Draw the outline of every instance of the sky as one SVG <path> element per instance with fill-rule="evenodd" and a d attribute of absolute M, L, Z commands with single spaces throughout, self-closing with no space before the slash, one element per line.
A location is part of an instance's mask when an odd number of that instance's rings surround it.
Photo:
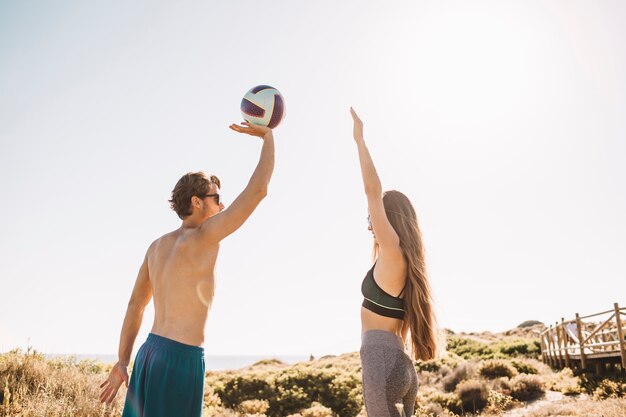
<path fill-rule="evenodd" d="M 243 190 L 258 160 L 262 141 L 230 131 L 227 125 L 241 121 L 239 102 L 250 87 L 266 83 L 281 90 L 288 114 L 276 131 L 276 165 L 268 196 L 242 228 L 223 241 L 218 261 L 215 299 L 206 325 L 206 355 L 321 355 L 357 351 L 360 343 L 360 283 L 371 264 L 372 242 L 349 110 L 353 105 L 365 123 L 365 137 L 385 189 L 398 189 L 410 197 L 418 213 L 439 325 L 457 331 L 505 331 L 528 319 L 549 323 L 611 309 L 616 301 L 626 306 L 626 123 L 626 27 L 626 2 L 602 0 L 345 1 L 293 2 L 132 1 L 86 2 L 66 0 L 0 2 L 0 352 L 28 345 L 46 353 L 116 353 L 125 310 L 140 265 L 150 242 L 181 225 L 166 203 L 177 180 L 186 172 L 201 170 L 219 175 L 226 205 Z M 152 326 L 153 310 L 149 305 L 135 347 L 136 352 Z"/>

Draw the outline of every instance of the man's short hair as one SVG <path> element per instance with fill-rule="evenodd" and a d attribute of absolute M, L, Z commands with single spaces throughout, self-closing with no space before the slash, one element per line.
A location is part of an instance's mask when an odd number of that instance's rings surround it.
<path fill-rule="evenodd" d="M 214 183 L 220 189 L 220 181 L 218 177 L 214 175 L 207 176 L 202 170 L 198 172 L 189 172 L 181 177 L 175 186 L 172 192 L 172 197 L 169 201 L 171 209 L 176 212 L 181 220 L 192 214 L 191 201 L 191 197 L 196 196 L 201 198 L 209 192 L 210 183 Z"/>

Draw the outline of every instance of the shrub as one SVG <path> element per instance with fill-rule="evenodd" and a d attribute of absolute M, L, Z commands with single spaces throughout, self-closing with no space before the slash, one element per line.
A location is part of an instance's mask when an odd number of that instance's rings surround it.
<path fill-rule="evenodd" d="M 493 390 L 489 391 L 488 398 L 488 404 L 486 410 L 489 414 L 501 415 L 505 411 L 511 408 L 514 402 L 514 398 L 510 396 Z"/>
<path fill-rule="evenodd" d="M 285 365 L 285 363 L 277 359 L 263 359 L 256 362 L 252 365 L 252 367 L 265 366 L 274 366 Z"/>
<path fill-rule="evenodd" d="M 526 356 L 535 358 L 539 357 L 541 351 L 541 347 L 539 339 L 528 339 L 524 340 L 518 340 L 500 343 L 497 347 L 498 349 L 503 355 L 510 357 L 522 356 Z"/>
<path fill-rule="evenodd" d="M 502 377 L 496 379 L 491 382 L 491 389 L 499 393 L 507 395 L 510 395 L 512 390 L 511 383 L 511 381 L 506 377 Z"/>
<path fill-rule="evenodd" d="M 355 416 L 360 412 L 363 404 L 363 400 L 361 380 L 360 374 L 341 372 L 333 375 L 327 386 L 321 392 L 318 401 L 324 405 L 338 412 L 341 410 L 341 415 L 346 417 Z"/>
<path fill-rule="evenodd" d="M 242 402 L 239 406 L 240 411 L 245 414 L 264 414 L 268 410 L 269 406 L 268 401 L 255 399 L 256 400 L 246 400 Z"/>
<path fill-rule="evenodd" d="M 489 392 L 486 385 L 483 381 L 475 380 L 469 380 L 459 383 L 455 392 L 460 399 L 462 408 L 464 412 L 476 412 L 481 410 L 488 404 L 488 394 Z"/>
<path fill-rule="evenodd" d="M 416 361 L 415 366 L 417 372 L 421 372 L 425 371 L 432 372 L 437 372 L 444 366 L 439 360 L 435 359 L 436 360 L 423 361 L 419 361 L 421 360 Z"/>
<path fill-rule="evenodd" d="M 301 417 L 333 417 L 333 412 L 331 409 L 324 406 L 314 401 L 311 406 L 301 412 Z"/>
<path fill-rule="evenodd" d="M 490 379 L 494 379 L 502 377 L 506 377 L 510 378 L 517 375 L 517 371 L 508 361 L 495 359 L 483 362 L 478 371 L 479 375 L 485 378 Z"/>
<path fill-rule="evenodd" d="M 265 413 L 271 417 L 280 417 L 292 414 L 301 413 L 305 409 L 310 408 L 312 403 L 316 402 L 346 417 L 352 417 L 357 415 L 361 409 L 363 402 L 361 390 L 360 374 L 350 370 L 357 364 L 350 358 L 343 359 L 341 367 L 326 368 L 324 362 L 313 365 L 309 363 L 300 364 L 290 367 L 282 367 L 221 373 L 212 373 L 207 376 L 207 384 L 214 387 L 215 393 L 219 395 L 225 407 L 235 408 L 244 401 L 257 399 L 268 401 L 269 407 Z"/>
<path fill-rule="evenodd" d="M 220 397 L 216 394 L 212 386 L 206 386 L 204 392 L 204 405 L 206 406 L 220 407 L 222 404 Z"/>
<path fill-rule="evenodd" d="M 569 368 L 565 368 L 556 373 L 546 375 L 546 385 L 548 389 L 560 392 L 566 395 L 575 395 L 581 393 L 582 390 L 579 384 L 580 382 L 578 377 L 574 376 L 573 371 Z"/>
<path fill-rule="evenodd" d="M 224 406 L 233 409 L 245 401 L 250 400 L 262 399 L 268 401 L 270 404 L 276 401 L 276 395 L 273 388 L 266 380 L 250 375 L 238 375 L 231 379 L 226 381 L 223 386 L 215 386 L 215 392 L 220 398 Z"/>
<path fill-rule="evenodd" d="M 523 322 L 516 327 L 521 328 L 531 327 L 539 324 L 544 325 L 542 322 L 535 320 L 528 320 Z"/>
<path fill-rule="evenodd" d="M 626 390 L 622 391 L 620 387 L 626 385 L 626 378 L 618 374 L 608 375 L 602 375 L 583 373 L 578 378 L 580 387 L 588 394 L 596 396 L 596 390 L 599 396 L 603 396 L 602 391 L 606 391 L 609 396 L 612 389 L 613 389 L 614 385 L 609 383 L 610 380 L 618 385 L 617 392 L 621 392 L 623 397 Z M 600 391 L 597 390 L 601 387 Z"/>
<path fill-rule="evenodd" d="M 468 362 L 464 362 L 453 369 L 450 374 L 443 378 L 442 382 L 443 388 L 446 392 L 450 392 L 454 391 L 459 383 L 464 380 L 471 377 L 475 372 L 475 364 Z"/>
<path fill-rule="evenodd" d="M 420 406 L 415 409 L 415 416 L 423 416 L 425 417 L 438 416 L 442 414 L 444 410 L 442 405 L 432 402 L 424 406 Z"/>
<path fill-rule="evenodd" d="M 447 347 L 448 351 L 452 352 L 466 360 L 473 359 L 490 359 L 495 357 L 496 352 L 487 344 L 476 341 L 472 339 L 455 336 L 449 336 L 447 342 L 448 343 Z"/>
<path fill-rule="evenodd" d="M 506 358 L 522 356 L 534 358 L 538 358 L 541 352 L 540 343 L 539 339 L 532 338 L 503 341 L 488 344 L 471 339 L 457 336 L 450 336 L 448 339 L 448 350 L 467 360 L 474 359 L 487 359 Z"/>
<path fill-rule="evenodd" d="M 461 414 L 463 411 L 461 401 L 457 395 L 453 393 L 442 393 L 438 392 L 429 397 L 429 401 L 442 407 L 456 414 Z"/>
<path fill-rule="evenodd" d="M 451 367 L 455 367 L 462 363 L 463 359 L 453 353 L 448 352 L 446 355 L 440 358 L 427 361 L 422 361 L 420 360 L 416 361 L 415 366 L 417 372 L 429 371 L 430 372 L 437 372 L 444 368 Z"/>
<path fill-rule="evenodd" d="M 607 379 L 603 379 L 593 393 L 593 397 L 598 400 L 602 400 L 610 398 L 618 398 L 626 396 L 626 384 L 619 381 L 614 381 Z"/>
<path fill-rule="evenodd" d="M 520 373 L 530 374 L 535 375 L 539 373 L 538 369 L 529 363 L 521 361 L 517 361 L 513 360 L 515 361 L 511 361 L 511 365 Z"/>
<path fill-rule="evenodd" d="M 545 385 L 542 379 L 538 376 L 534 375 L 520 374 L 511 380 L 511 396 L 520 401 L 531 401 L 539 398 L 543 396 L 545 392 Z"/>

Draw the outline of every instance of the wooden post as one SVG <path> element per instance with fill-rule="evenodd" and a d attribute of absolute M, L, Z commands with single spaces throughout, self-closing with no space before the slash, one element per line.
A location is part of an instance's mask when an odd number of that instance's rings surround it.
<path fill-rule="evenodd" d="M 621 361 L 622 369 L 625 370 L 626 368 L 626 342 L 624 339 L 624 335 L 622 329 L 622 323 L 620 315 L 620 311 L 618 303 L 614 303 L 616 321 L 617 323 L 617 334 L 619 339 L 619 343 L 621 355 Z"/>
<path fill-rule="evenodd" d="M 550 352 L 552 352 L 552 366 L 556 368 L 557 367 L 556 354 L 556 346 L 554 342 L 554 331 L 557 330 L 553 328 L 550 332 L 550 344 L 552 345 L 552 349 L 551 347 Z"/>
<path fill-rule="evenodd" d="M 595 374 L 597 375 L 601 375 L 604 373 L 603 370 L 603 365 L 600 361 L 596 361 L 595 364 Z"/>
<path fill-rule="evenodd" d="M 561 330 L 559 326 L 558 322 L 555 322 L 555 327 L 557 339 L 558 353 L 558 363 L 559 369 L 562 369 L 564 365 L 563 354 L 561 349 L 562 347 L 562 343 Z"/>
<path fill-rule="evenodd" d="M 551 332 L 550 326 L 547 330 L 546 339 L 547 349 L 546 347 L 547 358 L 547 362 L 549 366 L 552 366 L 552 363 L 550 349 L 551 349 L 550 342 L 550 330 Z"/>
<path fill-rule="evenodd" d="M 584 342 L 582 329 L 582 325 L 579 314 L 577 312 L 576 314 L 577 332 L 578 334 L 580 350 L 581 364 L 582 369 L 585 370 L 587 365 L 586 360 L 586 356 L 584 350 Z"/>
<path fill-rule="evenodd" d="M 569 355 L 567 347 L 569 343 L 569 336 L 564 323 L 564 318 L 562 318 L 561 321 L 562 330 L 564 338 L 564 340 L 563 338 L 565 354 L 564 352 L 565 358 L 565 363 L 566 367 L 570 368 L 570 362 Z"/>
<path fill-rule="evenodd" d="M 555 367 L 555 363 L 553 347 L 552 334 L 552 327 L 550 326 L 548 334 L 548 342 L 549 350 L 548 348 L 549 356 L 549 363 L 551 367 Z"/>

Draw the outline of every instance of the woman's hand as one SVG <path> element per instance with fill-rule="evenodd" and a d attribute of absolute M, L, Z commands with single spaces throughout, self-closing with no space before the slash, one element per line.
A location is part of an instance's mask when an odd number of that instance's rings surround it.
<path fill-rule="evenodd" d="M 265 139 L 267 134 L 271 135 L 272 130 L 268 127 L 260 125 L 255 125 L 244 121 L 241 125 L 235 124 L 230 124 L 229 128 L 237 132 L 259 137 Z"/>
<path fill-rule="evenodd" d="M 362 141 L 363 139 L 363 123 L 356 113 L 352 107 L 350 107 L 350 111 L 353 119 L 354 124 L 353 127 L 353 136 L 355 141 Z"/>
<path fill-rule="evenodd" d="M 99 386 L 102 390 L 100 396 L 100 401 L 109 404 L 113 401 L 123 381 L 127 387 L 129 378 L 127 368 L 126 366 L 122 365 L 118 362 L 113 367 L 106 381 L 105 381 Z"/>

